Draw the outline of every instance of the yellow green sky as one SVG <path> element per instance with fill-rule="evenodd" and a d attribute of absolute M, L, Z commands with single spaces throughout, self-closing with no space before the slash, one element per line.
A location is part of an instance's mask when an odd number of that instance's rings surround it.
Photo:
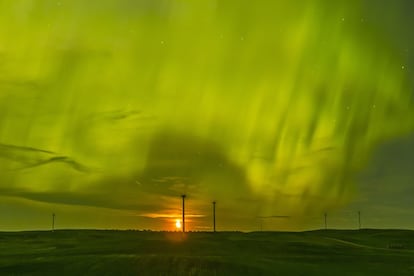
<path fill-rule="evenodd" d="M 357 210 L 363 212 L 365 226 L 414 228 L 414 223 L 407 218 L 414 213 L 407 194 L 413 190 L 414 144 L 413 42 L 410 33 L 412 3 L 407 0 L 390 1 L 356 0 L 339 1 L 155 0 L 74 0 L 60 1 L 2 0 L 0 4 L 0 148 L 0 230 L 49 229 L 52 213 L 56 213 L 57 228 L 99 228 L 173 230 L 175 221 L 181 217 L 181 194 L 187 194 L 187 230 L 211 230 L 211 201 L 217 200 L 218 230 L 257 230 L 260 224 L 268 230 L 299 230 L 322 227 L 323 213 L 328 212 L 330 225 L 338 227 L 354 227 Z"/>

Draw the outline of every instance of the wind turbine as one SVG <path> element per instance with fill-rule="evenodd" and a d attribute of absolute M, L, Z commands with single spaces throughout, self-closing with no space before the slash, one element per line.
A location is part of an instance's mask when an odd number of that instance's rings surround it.
<path fill-rule="evenodd" d="M 215 234 L 216 231 L 216 218 L 215 214 L 216 206 L 216 201 L 214 201 L 212 202 L 213 206 L 213 230 Z"/>
<path fill-rule="evenodd" d="M 53 213 L 52 216 L 52 232 L 54 232 L 55 224 L 55 213 Z"/>
<path fill-rule="evenodd" d="M 184 193 L 182 196 L 181 194 L 182 200 L 182 230 L 184 234 L 185 231 L 185 200 L 186 196 Z"/>

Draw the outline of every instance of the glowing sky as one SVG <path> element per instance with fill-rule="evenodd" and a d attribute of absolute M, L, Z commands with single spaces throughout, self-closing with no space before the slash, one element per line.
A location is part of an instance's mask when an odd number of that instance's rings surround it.
<path fill-rule="evenodd" d="M 57 213 L 57 226 L 68 228 L 143 228 L 174 230 L 181 211 L 181 194 L 187 194 L 187 230 L 211 230 L 211 201 L 217 200 L 218 229 L 256 230 L 259 222 L 274 230 L 294 230 L 320 226 L 320 216 L 325 212 L 337 214 L 336 226 L 352 227 L 352 217 L 356 210 L 382 214 L 383 221 L 370 221 L 373 227 L 414 227 L 403 216 L 414 213 L 408 201 L 387 205 L 410 190 L 412 183 L 413 151 L 414 111 L 412 70 L 414 46 L 410 37 L 410 13 L 414 8 L 410 1 L 342 1 L 146 0 L 52 1 L 0 0 L 0 80 L 0 230 L 50 228 L 51 213 Z"/>

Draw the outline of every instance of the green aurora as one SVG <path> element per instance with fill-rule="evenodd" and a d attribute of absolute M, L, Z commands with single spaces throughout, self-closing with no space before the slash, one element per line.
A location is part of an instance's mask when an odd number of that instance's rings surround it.
<path fill-rule="evenodd" d="M 339 1 L 151 0 L 50 1 L 2 0 L 0 6 L 0 82 L 0 230 L 50 228 L 50 214 L 56 211 L 59 228 L 131 228 L 172 229 L 174 220 L 180 217 L 180 194 L 187 193 L 188 230 L 211 230 L 211 201 L 217 200 L 219 229 L 256 230 L 258 217 L 289 216 L 269 222 L 274 230 L 295 230 L 313 226 L 312 219 L 324 213 L 339 210 L 362 196 L 357 182 L 360 174 L 370 163 L 374 152 L 382 144 L 414 131 L 414 109 L 411 67 L 393 39 L 368 19 L 376 11 L 355 0 Z M 388 1 L 384 7 L 391 21 L 398 17 L 399 1 Z"/>

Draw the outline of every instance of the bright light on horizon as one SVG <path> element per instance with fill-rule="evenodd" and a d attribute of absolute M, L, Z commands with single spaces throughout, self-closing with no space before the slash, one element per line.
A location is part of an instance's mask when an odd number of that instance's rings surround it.
<path fill-rule="evenodd" d="M 177 229 L 181 229 L 181 223 L 179 219 L 177 219 L 175 223 L 175 225 Z"/>

